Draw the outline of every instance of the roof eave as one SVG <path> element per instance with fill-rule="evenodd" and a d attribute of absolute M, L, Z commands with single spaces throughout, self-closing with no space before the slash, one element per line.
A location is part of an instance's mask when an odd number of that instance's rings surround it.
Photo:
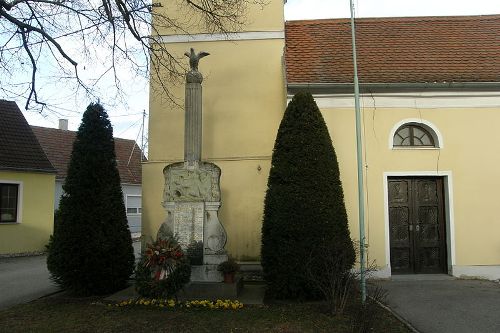
<path fill-rule="evenodd" d="M 448 91 L 452 90 L 471 91 L 498 91 L 500 88 L 500 82 L 432 82 L 428 83 L 359 83 L 360 92 L 371 93 L 395 92 L 416 91 Z M 287 92 L 292 95 L 299 91 L 305 90 L 315 94 L 338 94 L 353 93 L 354 89 L 353 83 L 287 83 Z"/>
<path fill-rule="evenodd" d="M 56 174 L 56 170 L 54 169 L 46 169 L 30 168 L 16 167 L 12 167 L 0 166 L 0 171 L 11 171 L 22 172 L 37 173 L 41 173 Z"/>
<path fill-rule="evenodd" d="M 130 182 L 122 182 L 121 185 L 134 186 L 142 186 L 142 183 L 140 182 L 134 182 L 136 183 Z"/>
<path fill-rule="evenodd" d="M 142 186 L 142 182 L 140 181 L 130 182 L 132 181 L 126 181 L 124 182 L 120 182 L 121 185 L 139 186 Z M 66 177 L 56 177 L 56 181 L 65 182 Z"/>

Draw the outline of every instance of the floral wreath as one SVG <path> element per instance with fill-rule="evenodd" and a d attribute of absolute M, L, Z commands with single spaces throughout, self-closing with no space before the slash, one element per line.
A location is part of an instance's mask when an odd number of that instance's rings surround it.
<path fill-rule="evenodd" d="M 140 295 L 147 297 L 169 297 L 173 296 L 190 280 L 191 268 L 189 260 L 175 239 L 171 238 L 163 239 L 160 238 L 151 244 L 146 244 L 146 248 L 136 269 L 136 289 Z"/>
<path fill-rule="evenodd" d="M 156 281 L 165 279 L 173 272 L 180 261 L 180 259 L 184 257 L 184 254 L 179 244 L 178 244 L 170 239 L 158 239 L 155 243 L 146 245 L 144 265 L 150 268 L 152 276 Z"/>

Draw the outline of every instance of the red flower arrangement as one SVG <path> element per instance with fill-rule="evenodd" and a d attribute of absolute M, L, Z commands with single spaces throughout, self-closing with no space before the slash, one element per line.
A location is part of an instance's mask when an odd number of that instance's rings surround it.
<path fill-rule="evenodd" d="M 152 244 L 147 244 L 144 254 L 145 258 L 144 262 L 144 266 L 150 269 L 152 278 L 157 281 L 166 279 L 175 269 L 179 263 L 180 259 L 184 258 L 184 254 L 179 244 L 170 239 L 159 239 Z"/>

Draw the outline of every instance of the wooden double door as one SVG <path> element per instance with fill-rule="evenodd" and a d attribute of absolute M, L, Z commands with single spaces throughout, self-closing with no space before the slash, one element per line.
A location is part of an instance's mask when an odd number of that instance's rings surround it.
<path fill-rule="evenodd" d="M 390 255 L 392 274 L 441 273 L 447 273 L 447 264 L 444 204 L 443 191 L 443 179 L 438 177 L 390 177 L 388 180 L 390 244 Z"/>

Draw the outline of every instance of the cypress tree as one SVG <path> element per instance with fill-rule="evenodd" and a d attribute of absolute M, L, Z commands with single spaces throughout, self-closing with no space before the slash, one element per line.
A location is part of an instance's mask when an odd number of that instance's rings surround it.
<path fill-rule="evenodd" d="M 105 110 L 98 104 L 90 104 L 84 114 L 74 142 L 66 179 L 63 187 L 64 193 L 61 199 L 57 225 L 49 249 L 47 262 L 52 278 L 64 288 L 80 295 L 93 295 L 109 293 L 125 287 L 126 283 L 134 268 L 134 258 L 131 237 L 128 225 L 116 159 L 112 127 Z"/>
<path fill-rule="evenodd" d="M 262 234 L 261 261 L 268 286 L 268 297 L 280 299 L 307 299 L 320 297 L 320 293 L 314 286 L 310 279 L 310 272 L 321 276 L 322 249 L 332 249 L 332 254 L 341 262 L 339 275 L 346 272 L 354 265 L 355 253 L 348 229 L 348 223 L 337 159 L 325 122 L 311 94 L 299 91 L 293 98 L 286 110 L 278 131 L 273 152 L 270 172 L 265 200 Z"/>

